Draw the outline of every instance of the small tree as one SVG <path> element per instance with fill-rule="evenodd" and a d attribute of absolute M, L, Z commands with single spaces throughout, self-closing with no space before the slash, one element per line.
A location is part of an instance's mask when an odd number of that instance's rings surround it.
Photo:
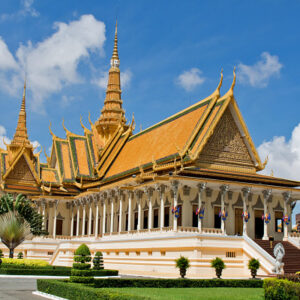
<path fill-rule="evenodd" d="M 0 258 L 4 257 L 3 252 L 0 248 Z"/>
<path fill-rule="evenodd" d="M 227 268 L 226 267 L 224 262 L 221 258 L 217 257 L 211 261 L 211 267 L 215 268 L 215 270 L 217 278 L 221 278 L 222 273 L 223 269 Z"/>
<path fill-rule="evenodd" d="M 93 269 L 97 270 L 102 269 L 104 269 L 103 262 L 103 256 L 102 252 L 98 252 L 100 251 L 96 252 L 96 253 L 93 260 L 93 265 L 94 265 Z"/>
<path fill-rule="evenodd" d="M 71 271 L 70 281 L 72 282 L 81 283 L 91 283 L 94 281 L 94 277 L 92 275 L 92 270 L 90 270 L 91 265 L 87 262 L 91 262 L 91 254 L 89 249 L 87 245 L 83 244 L 79 246 L 75 252 L 73 267 Z"/>
<path fill-rule="evenodd" d="M 253 258 L 249 260 L 248 265 L 248 269 L 252 271 L 251 272 L 252 278 L 255 278 L 257 274 L 257 270 L 260 268 L 260 264 L 259 260 L 258 260 L 254 258 Z"/>
<path fill-rule="evenodd" d="M 188 258 L 181 256 L 179 256 L 181 257 L 175 260 L 176 264 L 176 268 L 179 268 L 180 272 L 181 279 L 182 278 L 184 278 L 186 274 L 187 269 L 190 267 L 190 263 Z"/>
<path fill-rule="evenodd" d="M 23 259 L 23 253 L 21 252 L 19 252 L 17 256 L 18 259 Z"/>

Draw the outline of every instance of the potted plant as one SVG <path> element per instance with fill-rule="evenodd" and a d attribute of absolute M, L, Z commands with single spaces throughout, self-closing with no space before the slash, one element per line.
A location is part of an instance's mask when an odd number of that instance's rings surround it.
<path fill-rule="evenodd" d="M 227 268 L 226 267 L 224 262 L 221 258 L 217 257 L 211 261 L 211 266 L 216 269 L 215 270 L 217 278 L 221 278 L 222 273 L 223 269 Z"/>
<path fill-rule="evenodd" d="M 255 278 L 257 274 L 257 271 L 260 267 L 260 263 L 258 259 L 253 258 L 249 260 L 248 265 L 248 269 L 251 270 L 251 274 L 252 278 Z"/>
<path fill-rule="evenodd" d="M 184 278 L 186 274 L 187 269 L 190 267 L 190 263 L 188 258 L 181 256 L 179 256 L 181 257 L 175 260 L 176 264 L 176 268 L 179 268 L 180 272 L 181 279 L 182 278 Z"/>

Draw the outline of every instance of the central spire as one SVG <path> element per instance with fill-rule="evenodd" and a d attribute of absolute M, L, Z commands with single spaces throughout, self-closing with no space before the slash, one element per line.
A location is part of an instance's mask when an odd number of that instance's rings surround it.
<path fill-rule="evenodd" d="M 118 52 L 118 50 L 117 21 L 116 24 L 115 31 L 114 46 L 112 56 L 110 62 L 111 66 L 109 72 L 107 88 L 106 93 L 106 97 L 104 101 L 104 105 L 101 111 L 100 118 L 96 121 L 95 125 L 99 134 L 106 140 L 115 132 L 119 125 L 125 126 L 126 122 L 124 109 L 122 108 L 121 91 L 120 75 L 120 71 L 119 67 L 120 63 Z"/>
<path fill-rule="evenodd" d="M 30 141 L 28 139 L 27 129 L 26 122 L 26 78 L 24 82 L 24 87 L 22 101 L 16 130 L 15 134 L 11 143 L 11 145 L 16 146 L 24 146 L 22 145 L 28 146 L 30 145 Z"/>

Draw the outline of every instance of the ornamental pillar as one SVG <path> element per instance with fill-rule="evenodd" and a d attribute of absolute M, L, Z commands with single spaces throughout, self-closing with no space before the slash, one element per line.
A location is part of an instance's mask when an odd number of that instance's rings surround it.
<path fill-rule="evenodd" d="M 114 202 L 112 196 L 111 197 L 110 202 L 111 206 L 111 210 L 110 225 L 110 234 L 114 233 L 113 232 L 114 218 Z"/>
<path fill-rule="evenodd" d="M 76 204 L 77 206 L 77 215 L 76 230 L 76 234 L 77 238 L 79 236 L 80 216 L 80 201 L 78 200 Z"/>
<path fill-rule="evenodd" d="M 164 226 L 164 199 L 163 194 L 165 190 L 165 186 L 163 185 L 156 184 L 155 187 L 155 189 L 158 193 L 160 200 L 160 230 L 162 230 Z"/>
<path fill-rule="evenodd" d="M 127 230 L 130 231 L 131 231 L 131 224 L 132 220 L 131 222 L 132 214 L 132 194 L 134 194 L 130 191 L 128 191 L 128 225 Z"/>
<path fill-rule="evenodd" d="M 85 229 L 86 213 L 86 203 L 85 199 L 83 200 L 81 201 L 83 202 L 81 202 L 83 206 L 83 210 L 82 225 L 82 236 L 86 235 L 85 234 Z"/>
<path fill-rule="evenodd" d="M 95 214 L 94 229 L 95 227 L 94 232 L 95 238 L 99 237 L 98 236 L 99 219 L 99 205 L 97 196 L 96 195 L 93 197 L 95 209 Z"/>
<path fill-rule="evenodd" d="M 137 229 L 138 231 L 141 230 L 141 212 L 142 214 L 141 205 L 141 193 L 138 189 L 137 191 L 136 189 L 135 194 L 137 198 L 138 208 L 138 220 Z"/>
<path fill-rule="evenodd" d="M 55 240 L 56 236 L 56 229 L 57 213 L 57 207 L 59 202 L 60 201 L 56 200 L 54 202 L 54 216 L 53 231 L 53 237 Z"/>
<path fill-rule="evenodd" d="M 174 180 L 174 181 L 171 182 L 171 188 L 173 195 L 173 206 L 176 210 L 177 206 L 178 198 L 178 192 L 179 182 Z M 177 221 L 176 212 L 174 212 L 173 217 L 173 230 L 176 231 L 177 231 Z"/>
<path fill-rule="evenodd" d="M 271 190 L 265 190 L 263 191 L 264 205 L 264 215 L 265 217 L 268 212 L 268 207 L 267 203 L 271 195 Z M 263 238 L 261 239 L 266 240 L 270 239 L 269 238 L 268 233 L 268 224 L 264 218 L 264 231 Z"/>
<path fill-rule="evenodd" d="M 248 236 L 247 229 L 247 222 L 249 220 L 245 218 L 247 218 L 245 214 L 247 212 L 249 217 L 249 212 L 247 210 L 247 202 L 250 192 L 251 192 L 251 188 L 247 187 L 242 189 L 243 207 L 243 234 L 244 236 Z"/>
<path fill-rule="evenodd" d="M 103 215 L 102 222 L 103 220 L 102 229 L 102 233 L 103 237 L 105 235 L 106 227 L 106 202 L 103 195 L 102 194 L 103 208 Z"/>
<path fill-rule="evenodd" d="M 225 211 L 225 198 L 227 191 L 228 193 L 229 187 L 228 185 L 227 185 L 223 185 L 220 187 L 221 193 L 221 212 Z M 221 216 L 221 230 L 224 235 L 226 235 L 225 221 Z"/>
<path fill-rule="evenodd" d="M 88 236 L 91 236 L 92 226 L 92 201 L 91 197 L 88 201 L 89 212 L 88 225 Z"/>
<path fill-rule="evenodd" d="M 42 213 L 43 221 L 42 226 L 43 230 L 46 230 L 45 214 L 46 204 L 46 202 L 44 198 L 42 201 Z"/>
<path fill-rule="evenodd" d="M 153 214 L 152 209 L 153 211 L 152 204 L 152 200 L 153 192 L 151 188 L 147 187 L 145 189 L 144 187 L 144 192 L 146 195 L 148 199 L 148 205 L 149 209 L 148 214 L 148 230 L 149 232 L 152 228 L 152 220 L 153 216 L 152 216 Z"/>
<path fill-rule="evenodd" d="M 290 200 L 291 196 L 291 193 L 289 192 L 285 192 L 281 195 L 283 195 L 284 205 L 284 217 L 287 216 L 288 216 L 287 205 Z M 288 226 L 284 220 L 283 224 L 284 228 L 284 235 L 283 240 L 286 241 L 288 240 Z"/>
<path fill-rule="evenodd" d="M 200 219 L 199 214 L 200 216 L 200 211 L 202 206 L 202 202 L 203 192 L 204 191 L 206 187 L 206 183 L 202 183 L 197 185 L 198 189 L 198 230 L 200 234 L 202 231 L 202 219 Z"/>
<path fill-rule="evenodd" d="M 74 204 L 72 200 L 71 205 L 71 217 L 70 232 L 70 236 L 73 237 L 74 229 Z"/>

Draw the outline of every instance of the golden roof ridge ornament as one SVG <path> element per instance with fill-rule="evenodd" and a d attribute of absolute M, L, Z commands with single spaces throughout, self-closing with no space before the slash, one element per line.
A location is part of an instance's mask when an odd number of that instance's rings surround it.
<path fill-rule="evenodd" d="M 113 50 L 112 59 L 116 59 L 119 60 L 118 51 L 118 43 L 117 28 L 117 21 L 116 19 L 115 31 L 114 46 Z"/>
<path fill-rule="evenodd" d="M 72 132 L 68 130 L 65 126 L 65 122 L 63 117 L 62 121 L 62 125 L 64 130 L 65 130 L 67 138 L 69 135 L 72 135 Z"/>
<path fill-rule="evenodd" d="M 82 121 L 82 116 L 80 116 L 80 123 L 82 128 L 83 128 L 85 134 L 87 132 L 88 133 L 92 132 L 86 127 L 84 125 Z"/>
<path fill-rule="evenodd" d="M 221 74 L 219 83 L 216 89 L 213 93 L 212 96 L 220 97 L 220 91 L 223 81 L 223 67 L 221 70 Z"/>
<path fill-rule="evenodd" d="M 53 138 L 56 139 L 57 137 L 53 132 L 51 128 L 52 124 L 50 120 L 49 125 L 49 131 Z"/>

